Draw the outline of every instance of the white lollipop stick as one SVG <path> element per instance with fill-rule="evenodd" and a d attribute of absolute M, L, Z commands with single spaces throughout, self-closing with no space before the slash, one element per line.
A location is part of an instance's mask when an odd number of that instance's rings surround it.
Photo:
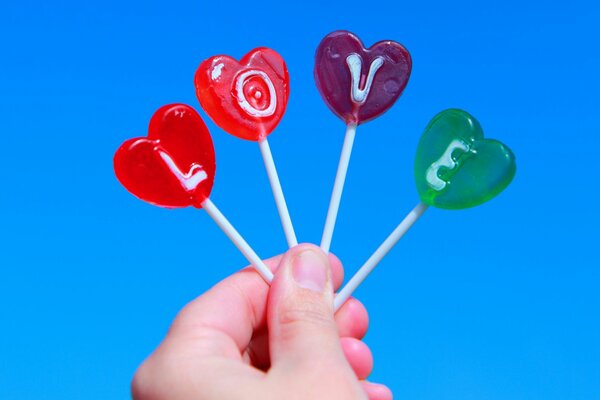
<path fill-rule="evenodd" d="M 273 193 L 285 235 L 290 248 L 296 246 L 298 243 L 284 196 L 282 188 L 275 165 L 268 141 L 266 138 L 258 142 Z"/>
<path fill-rule="evenodd" d="M 334 309 L 337 311 L 372 271 L 383 258 L 404 235 L 422 215 L 427 210 L 428 206 L 421 202 L 410 212 L 363 265 L 340 291 L 336 296 L 334 300 Z"/>
<path fill-rule="evenodd" d="M 207 198 L 202 204 L 203 207 L 206 211 L 223 231 L 263 278 L 266 282 L 270 284 L 273 278 L 273 274 L 258 255 L 254 251 L 232 225 L 219 210 L 211 200 Z"/>
<path fill-rule="evenodd" d="M 357 125 L 352 123 L 347 125 L 347 127 L 341 154 L 329 206 L 321 242 L 321 247 L 324 252 L 328 253 L 330 248 L 334 229 L 337 217 L 342 194 L 348 168 L 353 145 L 356 134 Z"/>

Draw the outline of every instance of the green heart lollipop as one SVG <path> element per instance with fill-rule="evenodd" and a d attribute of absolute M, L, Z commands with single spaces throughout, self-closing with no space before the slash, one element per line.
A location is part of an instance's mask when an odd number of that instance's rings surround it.
<path fill-rule="evenodd" d="M 361 267 L 335 297 L 334 306 L 336 310 L 350 297 L 353 292 L 392 248 L 424 213 L 430 205 L 446 209 L 463 209 L 481 204 L 496 196 L 510 184 L 516 172 L 515 158 L 510 149 L 499 141 L 484 138 L 482 129 L 477 120 L 465 111 L 454 109 L 450 109 L 440 113 L 433 118 L 422 135 L 417 151 L 414 170 L 417 187 L 421 201 L 400 223 Z"/>
<path fill-rule="evenodd" d="M 430 121 L 420 140 L 416 154 L 414 170 L 418 193 L 423 203 L 443 209 L 462 209 L 479 205 L 495 197 L 511 183 L 516 171 L 515 158 L 511 150 L 501 142 L 491 139 L 485 139 L 479 122 L 467 112 L 457 109 L 449 109 L 438 114 Z"/>

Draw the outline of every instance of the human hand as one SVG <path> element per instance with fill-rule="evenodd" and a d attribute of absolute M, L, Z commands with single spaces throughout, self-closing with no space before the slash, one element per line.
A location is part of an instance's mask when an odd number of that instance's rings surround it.
<path fill-rule="evenodd" d="M 343 282 L 343 268 L 338 259 L 331 255 L 327 256 L 318 247 L 311 245 L 300 245 L 279 256 L 264 262 L 276 273 L 270 288 L 254 270 L 247 268 L 227 278 L 186 306 L 177 316 L 163 342 L 136 372 L 132 385 L 133 400 L 302 399 L 350 400 L 355 399 L 388 400 L 393 398 L 388 388 L 365 380 L 372 370 L 373 362 L 370 350 L 361 340 L 368 328 L 368 315 L 361 303 L 354 299 L 347 301 L 334 316 L 333 305 L 333 293 Z"/>

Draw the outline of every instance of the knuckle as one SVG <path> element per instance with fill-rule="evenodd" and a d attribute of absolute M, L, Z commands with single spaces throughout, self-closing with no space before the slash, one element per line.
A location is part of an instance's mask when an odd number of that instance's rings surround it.
<path fill-rule="evenodd" d="M 152 372 L 151 359 L 148 359 L 139 366 L 135 373 L 131 383 L 131 394 L 133 400 L 159 400 L 155 395 L 156 393 L 155 388 L 156 384 L 154 379 L 152 377 L 153 373 Z"/>
<path fill-rule="evenodd" d="M 138 368 L 135 373 L 131 383 L 131 394 L 133 400 L 164 400 L 170 398 L 170 394 L 164 391 L 176 381 L 177 373 L 177 366 L 173 359 L 161 353 L 161 347 L 156 352 L 149 356 Z"/>
<path fill-rule="evenodd" d="M 317 327 L 328 328 L 334 326 L 334 322 L 332 310 L 320 301 L 315 301 L 315 299 L 310 299 L 309 296 L 304 296 L 307 298 L 295 298 L 285 302 L 279 311 L 279 320 L 282 325 L 288 325 L 309 324 Z"/>

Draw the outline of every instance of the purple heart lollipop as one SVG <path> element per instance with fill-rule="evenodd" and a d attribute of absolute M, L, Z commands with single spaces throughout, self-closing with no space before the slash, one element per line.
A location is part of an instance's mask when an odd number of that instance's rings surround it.
<path fill-rule="evenodd" d="M 347 124 L 353 123 L 358 124 L 374 119 L 389 109 L 403 91 L 408 81 L 411 72 L 412 64 L 409 52 L 399 43 L 392 41 L 380 41 L 367 50 L 358 37 L 347 31 L 335 31 L 326 36 L 319 45 L 316 52 L 314 74 L 317 87 L 329 108 Z"/>

